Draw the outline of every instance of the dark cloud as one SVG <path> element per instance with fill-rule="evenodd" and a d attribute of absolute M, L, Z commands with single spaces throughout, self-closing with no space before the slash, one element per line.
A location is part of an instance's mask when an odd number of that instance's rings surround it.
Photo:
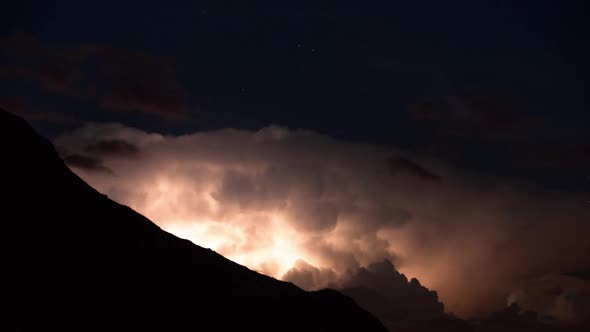
<path fill-rule="evenodd" d="M 106 173 L 114 176 L 114 172 L 109 168 L 104 165 L 101 160 L 93 157 L 83 155 L 75 154 L 65 156 L 64 161 L 68 166 L 88 171 L 102 173 Z"/>
<path fill-rule="evenodd" d="M 575 271 L 566 273 L 566 275 L 584 280 L 590 280 L 590 268 L 584 268 L 586 269 L 582 269 Z"/>
<path fill-rule="evenodd" d="M 376 262 L 340 276 L 330 269 L 321 269 L 300 261 L 282 279 L 292 282 L 306 289 L 313 289 L 324 287 L 331 287 L 354 299 L 358 304 L 378 317 L 390 331 L 430 331 L 434 325 L 440 331 L 444 331 L 448 328 L 453 331 L 459 331 L 468 330 L 468 325 L 445 313 L 443 304 L 438 300 L 437 293 L 422 286 L 418 280 L 414 278 L 410 280 L 403 274 L 398 272 L 390 262 L 386 261 Z"/>
<path fill-rule="evenodd" d="M 127 110 L 158 114 L 169 117 L 186 117 L 189 111 L 186 96 L 178 81 L 176 74 L 176 65 L 172 59 L 152 56 L 127 50 L 101 47 L 94 48 L 95 54 L 101 58 L 104 70 L 102 73 L 110 85 L 107 92 L 102 97 L 101 103 L 106 107 L 117 110 Z"/>
<path fill-rule="evenodd" d="M 437 293 L 422 286 L 416 278 L 408 280 L 404 274 L 398 272 L 388 260 L 380 262 L 373 263 L 365 268 L 361 268 L 347 278 L 338 286 L 344 293 L 354 298 L 362 305 L 366 305 L 369 310 L 378 314 L 381 319 L 387 321 L 398 321 L 402 319 L 413 320 L 429 320 L 445 317 L 444 305 L 439 301 Z M 379 294 L 378 298 L 369 294 Z"/>
<path fill-rule="evenodd" d="M 563 169 L 580 169 L 582 170 L 590 168 L 590 143 L 580 141 L 578 142 L 569 144 L 565 143 L 556 144 L 552 144 L 539 148 L 520 161 L 523 166 L 528 166 L 536 168 Z"/>
<path fill-rule="evenodd" d="M 79 78 L 81 73 L 75 70 L 70 70 L 63 65 L 58 65 L 55 63 L 48 61 L 31 63 L 30 65 L 16 65 L 9 67 L 0 68 L 0 75 L 4 77 L 21 79 L 38 83 L 49 91 L 62 94 L 71 95 L 77 95 L 74 85 Z"/>
<path fill-rule="evenodd" d="M 136 145 L 121 139 L 112 139 L 110 140 L 102 140 L 87 146 L 86 145 L 85 151 L 91 155 L 104 156 L 114 156 L 130 158 L 134 158 L 138 156 L 140 152 L 139 148 Z"/>
<path fill-rule="evenodd" d="M 189 111 L 187 98 L 179 82 L 174 61 L 169 58 L 154 56 L 136 51 L 91 44 L 86 44 L 71 46 L 50 46 L 29 35 L 23 34 L 14 34 L 0 39 L 0 48 L 3 52 L 6 64 L 0 68 L 0 75 L 27 81 L 36 82 L 49 91 L 58 94 L 94 100 L 110 110 L 151 113 L 166 117 L 176 118 L 188 116 Z"/>
<path fill-rule="evenodd" d="M 407 159 L 400 158 L 398 159 L 392 159 L 388 161 L 390 170 L 393 175 L 403 174 L 411 176 L 421 180 L 430 181 L 437 181 L 441 179 L 438 175 L 432 173 L 421 167 L 417 164 Z"/>
<path fill-rule="evenodd" d="M 507 328 L 507 327 L 516 325 L 516 326 L 520 325 L 521 329 L 528 330 L 528 327 L 534 327 L 539 318 L 537 312 L 530 310 L 523 310 L 518 303 L 511 303 L 510 305 L 493 313 L 483 321 L 489 326 L 495 326 L 499 331 L 501 327 Z"/>
<path fill-rule="evenodd" d="M 530 125 L 531 117 L 524 113 L 519 101 L 515 96 L 507 94 L 476 94 L 465 97 L 451 98 L 449 102 L 454 106 L 455 116 L 463 119 L 470 124 L 476 124 L 476 128 L 483 129 L 489 132 L 498 132 L 499 133 L 517 130 Z"/>
<path fill-rule="evenodd" d="M 407 110 L 411 117 L 416 120 L 427 120 L 431 121 L 435 120 L 439 120 L 444 117 L 445 113 L 441 108 L 447 107 L 442 103 L 437 103 L 430 101 L 426 101 L 424 102 L 414 103 L 408 106 Z"/>
<path fill-rule="evenodd" d="M 79 78 L 81 73 L 79 69 L 82 59 L 82 55 L 75 49 L 63 48 L 53 48 L 26 34 L 15 34 L 0 38 L 0 49 L 2 53 L 11 63 L 0 68 L 0 74 L 6 77 L 13 77 L 36 82 L 40 84 L 49 90 L 60 93 L 73 93 L 73 85 Z"/>
<path fill-rule="evenodd" d="M 68 114 L 47 110 L 40 110 L 41 108 L 37 106 L 33 107 L 24 99 L 15 97 L 0 97 L 0 107 L 20 116 L 30 121 L 40 121 L 59 124 L 78 124 L 82 121 L 75 116 Z"/>
<path fill-rule="evenodd" d="M 472 93 L 460 95 L 446 96 L 432 100 L 413 103 L 408 106 L 407 110 L 411 119 L 420 122 L 426 121 L 436 126 L 438 134 L 444 136 L 468 136 L 488 139 L 507 138 L 516 138 L 522 136 L 522 131 L 527 131 L 539 124 L 539 120 L 526 113 L 519 99 L 508 93 Z"/>

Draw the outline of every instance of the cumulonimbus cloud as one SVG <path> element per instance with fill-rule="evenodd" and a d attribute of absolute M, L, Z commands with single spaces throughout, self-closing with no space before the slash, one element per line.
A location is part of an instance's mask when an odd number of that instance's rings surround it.
<path fill-rule="evenodd" d="M 439 161 L 388 148 L 341 141 L 309 131 L 269 127 L 256 131 L 228 129 L 177 136 L 154 134 L 116 124 L 90 124 L 54 140 L 63 155 L 83 155 L 98 159 L 111 173 L 70 165 L 82 178 L 110 197 L 139 211 L 165 229 L 205 247 L 209 247 L 248 267 L 279 278 L 295 274 L 303 267 L 317 272 L 303 279 L 307 288 L 322 287 L 364 266 L 387 259 L 409 277 L 416 277 L 428 288 L 437 290 L 447 310 L 465 316 L 483 313 L 505 304 L 509 295 L 530 280 L 549 274 L 566 272 L 589 266 L 590 239 L 586 236 L 590 218 L 590 206 L 584 193 L 555 192 L 461 170 Z"/>

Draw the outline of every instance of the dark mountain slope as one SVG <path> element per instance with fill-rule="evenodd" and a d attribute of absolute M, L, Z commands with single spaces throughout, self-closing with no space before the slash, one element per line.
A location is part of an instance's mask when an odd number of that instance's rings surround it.
<path fill-rule="evenodd" d="M 2 309 L 0 326 L 10 327 L 2 330 L 40 329 L 45 330 L 111 330 L 278 331 L 384 331 L 382 324 L 347 297 L 333 291 L 305 292 L 293 285 L 259 274 L 226 259 L 214 252 L 200 247 L 163 231 L 147 219 L 127 207 L 116 203 L 94 190 L 70 171 L 59 158 L 50 142 L 37 135 L 27 123 L 6 111 L 0 110 L 0 127 L 2 211 L 0 242 Z"/>

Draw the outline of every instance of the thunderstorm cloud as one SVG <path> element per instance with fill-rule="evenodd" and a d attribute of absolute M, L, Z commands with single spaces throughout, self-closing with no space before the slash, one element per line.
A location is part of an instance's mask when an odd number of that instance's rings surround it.
<path fill-rule="evenodd" d="M 399 271 L 436 291 L 445 308 L 464 317 L 488 313 L 507 304 L 509 300 L 522 295 L 529 281 L 590 266 L 590 240 L 587 235 L 590 218 L 590 206 L 584 193 L 554 192 L 507 179 L 472 173 L 437 160 L 389 148 L 338 140 L 312 132 L 271 126 L 258 131 L 228 129 L 177 136 L 167 136 L 114 124 L 88 124 L 75 131 L 58 137 L 55 143 L 74 171 L 98 190 L 146 215 L 164 229 L 218 252 L 257 271 L 296 282 L 309 290 L 341 283 L 355 273 L 383 261 L 392 262 Z"/>

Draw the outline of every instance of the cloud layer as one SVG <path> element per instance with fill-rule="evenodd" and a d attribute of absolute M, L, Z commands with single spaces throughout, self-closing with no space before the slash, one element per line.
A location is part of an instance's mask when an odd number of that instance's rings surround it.
<path fill-rule="evenodd" d="M 28 34 L 14 34 L 0 37 L 0 59 L 5 62 L 0 67 L 0 77 L 37 83 L 46 90 L 55 94 L 93 100 L 107 109 L 115 111 L 138 112 L 155 114 L 167 118 L 185 118 L 189 112 L 189 106 L 185 92 L 179 81 L 175 61 L 168 57 L 156 56 L 141 52 L 95 44 L 85 44 L 69 46 L 52 46 L 43 42 Z"/>
<path fill-rule="evenodd" d="M 313 289 L 339 282 L 361 268 L 387 259 L 409 278 L 415 277 L 428 288 L 437 290 L 446 309 L 465 317 L 489 312 L 506 304 L 508 295 L 521 288 L 530 280 L 550 274 L 567 272 L 590 266 L 590 240 L 586 235 L 590 220 L 590 205 L 586 194 L 548 191 L 501 179 L 470 173 L 439 161 L 388 148 L 340 141 L 312 132 L 270 126 L 256 132 L 228 129 L 174 137 L 150 133 L 116 124 L 90 124 L 58 138 L 54 141 L 64 157 L 79 161 L 69 165 L 87 182 L 110 197 L 139 211 L 169 231 L 203 246 L 212 248 L 229 258 L 272 276 L 296 280 L 303 287 Z M 292 277 L 302 270 L 314 272 L 298 279 Z"/>

